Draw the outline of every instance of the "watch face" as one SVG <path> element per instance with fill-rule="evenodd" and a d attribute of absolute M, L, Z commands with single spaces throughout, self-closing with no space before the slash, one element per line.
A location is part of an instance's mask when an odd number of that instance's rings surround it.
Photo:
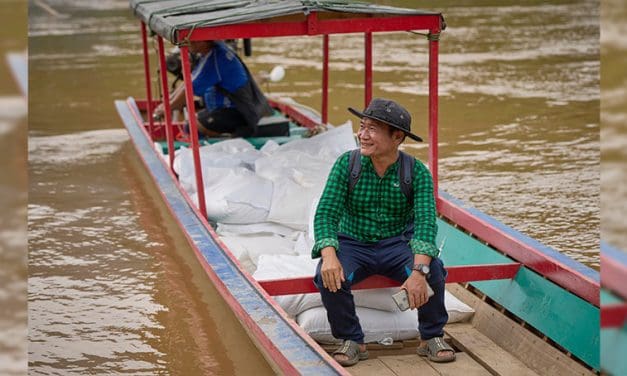
<path fill-rule="evenodd" d="M 422 264 L 418 264 L 414 266 L 414 270 L 415 270 L 419 272 L 424 275 L 425 275 L 429 274 L 430 270 L 430 268 L 428 265 Z"/>

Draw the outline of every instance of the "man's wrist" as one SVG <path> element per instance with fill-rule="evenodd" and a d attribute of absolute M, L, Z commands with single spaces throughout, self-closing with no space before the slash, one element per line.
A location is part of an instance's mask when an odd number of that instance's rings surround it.
<path fill-rule="evenodd" d="M 336 251 L 334 247 L 328 246 L 326 247 L 324 247 L 320 252 L 321 256 L 324 260 L 325 257 L 333 256 L 336 256 Z"/>

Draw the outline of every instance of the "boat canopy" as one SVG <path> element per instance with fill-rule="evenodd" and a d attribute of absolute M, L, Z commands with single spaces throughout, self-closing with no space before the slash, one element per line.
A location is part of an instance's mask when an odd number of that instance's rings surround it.
<path fill-rule="evenodd" d="M 130 5 L 135 14 L 139 18 L 154 32 L 175 44 L 182 42 L 181 31 L 203 28 L 257 22 L 263 22 L 274 21 L 278 22 L 303 21 L 312 13 L 318 13 L 321 19 L 344 19 L 372 17 L 399 16 L 434 15 L 442 17 L 441 13 L 378 5 L 352 0 L 251 0 L 247 1 L 235 0 L 131 0 Z M 325 34 L 321 31 L 313 34 Z"/>

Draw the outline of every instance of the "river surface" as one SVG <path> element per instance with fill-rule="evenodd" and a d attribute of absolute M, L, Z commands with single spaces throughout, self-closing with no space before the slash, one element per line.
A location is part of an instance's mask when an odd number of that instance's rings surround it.
<path fill-rule="evenodd" d="M 138 160 L 113 106 L 114 99 L 145 96 L 138 21 L 131 17 L 126 0 L 47 0 L 48 9 L 30 2 L 30 72 L 28 240 L 29 244 L 29 364 L 31 374 L 83 373 L 184 374 L 268 374 L 272 372 L 198 267 L 181 232 L 177 229 Z M 494 1 L 437 3 L 449 24 L 441 39 L 440 72 L 440 187 L 512 227 L 592 267 L 598 268 L 600 220 L 599 83 L 599 5 L 597 1 L 525 3 Z M 412 111 L 415 133 L 427 136 L 427 44 L 422 36 L 405 33 L 374 35 L 374 95 L 399 100 Z M 271 95 L 286 96 L 318 109 L 320 105 L 320 37 L 253 40 L 254 56 L 245 59 L 252 72 L 268 71 L 279 63 L 287 70 L 284 81 L 263 86 Z M 363 37 L 359 35 L 331 36 L 330 121 L 337 125 L 351 118 L 345 107 L 363 107 Z M 384 4 L 430 9 L 427 2 L 388 1 Z M 405 149 L 426 161 L 426 146 L 411 144 Z"/>

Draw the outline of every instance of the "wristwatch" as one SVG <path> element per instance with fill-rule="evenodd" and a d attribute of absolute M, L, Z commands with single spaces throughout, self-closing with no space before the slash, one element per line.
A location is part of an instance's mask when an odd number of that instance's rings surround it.
<path fill-rule="evenodd" d="M 427 276 L 430 272 L 430 268 L 428 265 L 424 264 L 415 264 L 412 269 L 412 270 L 416 271 L 424 276 Z"/>

